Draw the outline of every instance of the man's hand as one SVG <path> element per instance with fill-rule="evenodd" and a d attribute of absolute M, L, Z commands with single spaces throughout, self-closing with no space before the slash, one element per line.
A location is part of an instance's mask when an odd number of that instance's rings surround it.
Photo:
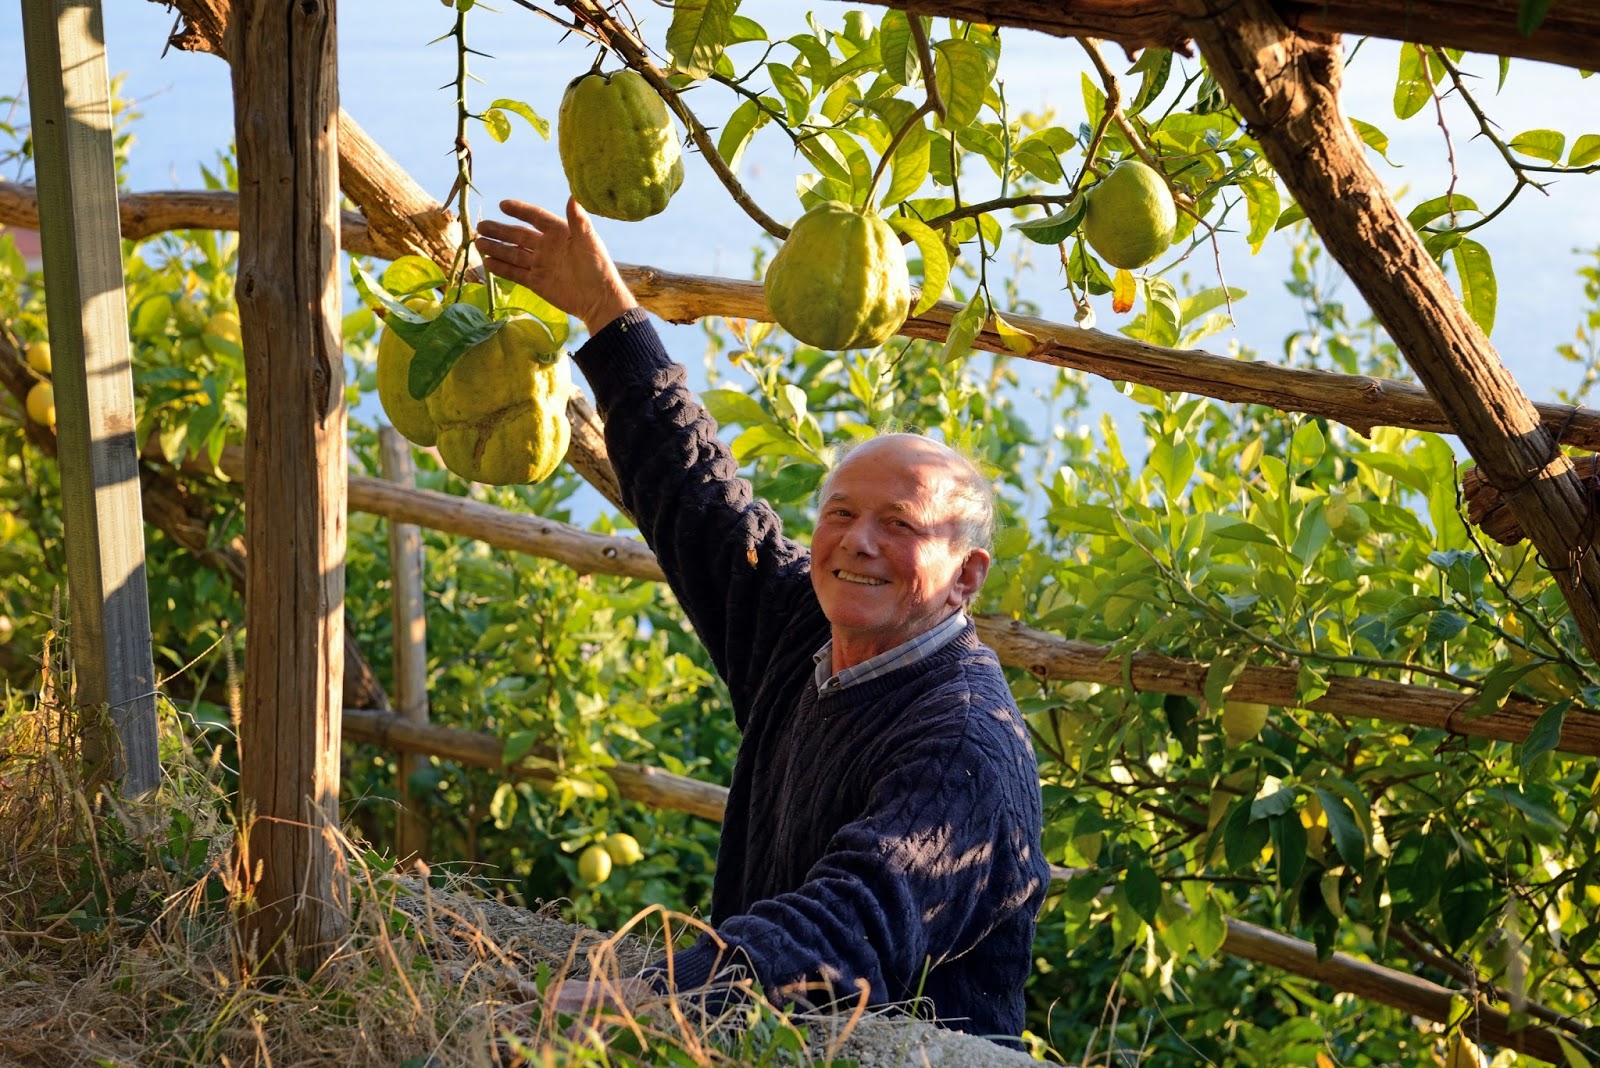
<path fill-rule="evenodd" d="M 592 336 L 637 303 L 618 273 L 588 215 L 575 199 L 569 198 L 565 219 L 535 205 L 515 200 L 501 201 L 501 210 L 529 225 L 524 227 L 485 219 L 480 225 L 477 244 L 489 271 L 528 287 L 560 310 L 580 318 Z"/>

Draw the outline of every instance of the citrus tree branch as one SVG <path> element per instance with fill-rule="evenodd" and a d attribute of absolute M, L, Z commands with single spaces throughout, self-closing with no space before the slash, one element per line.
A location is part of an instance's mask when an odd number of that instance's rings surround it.
<path fill-rule="evenodd" d="M 910 13 L 907 19 L 923 73 L 927 95 L 927 101 L 940 121 L 944 121 L 947 115 L 947 110 L 937 83 L 936 66 L 927 32 L 919 16 Z"/>

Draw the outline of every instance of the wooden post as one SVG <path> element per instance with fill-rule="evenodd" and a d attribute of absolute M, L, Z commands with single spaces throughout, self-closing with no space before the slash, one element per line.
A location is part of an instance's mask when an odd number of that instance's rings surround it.
<path fill-rule="evenodd" d="M 423 553 L 419 526 L 391 519 L 388 524 L 392 585 L 391 613 L 393 634 L 393 693 L 399 715 L 409 722 L 425 726 L 429 719 L 426 652 L 426 624 L 423 594 Z M 403 862 L 426 858 L 428 823 L 411 796 L 410 777 L 429 763 L 422 753 L 401 751 L 397 758 L 399 810 L 397 818 L 395 856 Z M 383 478 L 407 489 L 415 489 L 414 469 L 408 441 L 394 429 L 386 426 L 379 430 Z"/>
<path fill-rule="evenodd" d="M 268 971 L 316 967 L 332 952 L 348 926 L 348 874 L 337 831 L 346 528 L 346 416 L 341 332 L 336 134 L 337 97 L 334 0 L 237 0 L 230 29 L 241 212 L 238 288 L 248 392 L 245 480 L 246 524 L 246 652 L 240 764 L 241 834 L 238 859 L 246 891 L 239 923 L 247 960 Z"/>
<path fill-rule="evenodd" d="M 65 522 L 72 648 L 89 780 L 120 773 L 123 795 L 133 798 L 155 788 L 160 780 L 150 626 L 126 301 L 122 267 L 110 100 L 100 0 L 22 0 L 40 211 L 40 224 L 58 419 L 58 455 Z"/>

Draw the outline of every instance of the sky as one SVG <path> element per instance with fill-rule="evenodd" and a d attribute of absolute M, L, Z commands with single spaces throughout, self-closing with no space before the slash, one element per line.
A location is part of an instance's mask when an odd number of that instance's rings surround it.
<path fill-rule="evenodd" d="M 438 0 L 338 0 L 341 105 L 428 190 L 443 198 L 454 179 L 453 45 L 427 43 L 451 29 L 453 13 Z M 1594 260 L 1576 250 L 1600 248 L 1600 175 L 1561 177 L 1545 195 L 1527 190 L 1505 214 L 1478 233 L 1495 259 L 1500 311 L 1491 340 L 1527 393 L 1540 401 L 1576 384 L 1580 369 L 1557 358 L 1555 347 L 1571 340 L 1584 304 L 1576 269 Z M 110 0 L 104 5 L 109 65 L 141 112 L 129 175 L 134 192 L 200 187 L 199 166 L 213 162 L 233 137 L 228 67 L 213 56 L 163 50 L 176 15 L 148 0 Z M 690 153 L 684 187 L 663 214 L 639 223 L 598 222 L 616 259 L 674 271 L 748 278 L 760 230 L 736 208 L 703 161 Z M 587 69 L 593 54 L 560 37 L 560 28 L 509 0 L 499 0 L 499 12 L 476 7 L 468 20 L 469 42 L 493 58 L 474 58 L 469 101 L 479 108 L 498 96 L 524 100 L 553 123 L 565 83 Z M 1450 179 L 1446 140 L 1432 107 L 1405 123 L 1395 118 L 1391 103 L 1399 50 L 1392 42 L 1347 38 L 1345 113 L 1378 126 L 1391 137 L 1390 162 L 1374 158 L 1375 167 L 1404 208 L 1445 191 Z M 1468 56 L 1463 67 L 1478 76 L 1480 100 L 1508 136 L 1534 127 L 1561 130 L 1568 139 L 1600 130 L 1600 77 L 1584 79 L 1573 69 L 1518 62 L 1498 95 L 1494 59 Z M 1252 257 L 1241 235 L 1231 235 L 1219 256 L 1224 279 L 1251 294 L 1235 306 L 1235 327 L 1202 343 L 1212 353 L 1243 345 L 1266 359 L 1281 359 L 1284 335 L 1305 325 L 1299 302 L 1284 292 L 1290 245 L 1280 234 Z M 1014 109 L 1054 108 L 1070 130 L 1083 119 L 1080 73 L 1087 66 L 1076 42 L 1023 31 L 1004 31 L 1001 70 L 1007 100 Z M 480 211 L 492 213 L 503 196 L 559 207 L 567 195 L 554 140 L 543 141 L 516 118 L 508 142 L 496 145 L 479 127 L 472 138 Z M 740 178 L 770 215 L 787 222 L 800 212 L 794 177 L 806 168 L 779 134 L 759 133 L 741 164 Z M 1457 100 L 1444 108 L 1461 191 L 1484 205 L 1499 203 L 1512 178 Z M 825 26 L 839 27 L 850 6 L 832 1 L 806 5 L 773 0 L 746 0 L 740 11 L 763 23 L 774 38 L 802 30 L 808 7 Z M 1044 317 L 1070 322 L 1072 311 L 1049 247 L 1030 246 L 1037 269 L 1022 278 L 1022 293 L 1039 304 Z M 0 96 L 18 92 L 24 81 L 19 4 L 0 4 Z M 666 329 L 673 354 L 692 367 L 702 360 L 703 334 L 693 326 Z M 632 5 L 649 39 L 661 42 L 670 12 L 646 2 Z M 708 115 L 726 114 L 731 97 L 710 85 L 691 93 L 691 106 Z M 1217 284 L 1217 267 L 1205 255 L 1186 264 L 1197 288 Z M 1131 403 L 1101 385 L 1092 397 L 1120 420 L 1131 413 Z M 975 164 L 963 195 L 978 196 L 988 169 Z M 1353 286 L 1334 275 L 1328 279 L 1338 297 L 1358 306 Z M 1097 305 L 1098 326 L 1110 331 L 1126 320 Z M 1107 57 L 1117 69 L 1129 65 L 1120 48 L 1107 44 Z M 754 62 L 757 45 L 734 51 L 735 63 Z M 1055 371 L 1027 369 L 1036 387 Z"/>

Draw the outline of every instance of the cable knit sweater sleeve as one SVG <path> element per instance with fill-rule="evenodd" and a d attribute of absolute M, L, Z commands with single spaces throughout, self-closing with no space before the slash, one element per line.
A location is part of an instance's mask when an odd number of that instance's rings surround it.
<path fill-rule="evenodd" d="M 730 690 L 739 727 L 744 728 L 752 695 L 765 677 L 768 653 L 783 644 L 756 619 L 777 627 L 789 616 L 784 606 L 811 594 L 807 550 L 783 536 L 781 521 L 738 474 L 736 462 L 716 435 L 717 424 L 685 384 L 685 369 L 670 360 L 644 310 L 635 308 L 621 316 L 591 338 L 573 357 L 594 391 L 597 407 L 606 424 L 606 443 L 621 482 L 624 503 L 654 552 L 688 617 Z"/>

